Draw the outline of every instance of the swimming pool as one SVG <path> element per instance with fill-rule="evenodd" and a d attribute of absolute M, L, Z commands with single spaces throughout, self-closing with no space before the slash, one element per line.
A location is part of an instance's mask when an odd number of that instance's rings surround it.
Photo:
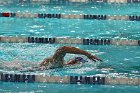
<path fill-rule="evenodd" d="M 139 15 L 140 17 L 139 7 L 139 3 L 111 3 L 113 4 L 107 3 L 95 2 L 89 3 L 85 2 L 71 3 L 65 3 L 60 0 L 62 2 L 56 3 L 52 2 L 47 4 L 45 0 L 43 5 L 41 1 L 29 0 L 19 0 L 19 2 L 14 0 L 9 0 L 9 2 L 5 1 L 5 5 L 2 3 L 0 7 L 1 12 L 0 15 L 0 37 L 0 55 L 1 65 L 0 69 L 1 73 L 24 74 L 46 75 L 51 76 L 92 76 L 94 75 L 110 77 L 129 77 L 140 78 L 140 65 L 139 61 L 140 57 L 139 47 L 140 33 L 139 28 L 140 30 Z M 22 72 L 15 69 L 14 68 L 10 69 L 3 66 L 3 62 L 18 62 L 26 67 L 33 65 L 26 62 L 37 64 L 50 55 L 52 55 L 57 48 L 64 45 L 73 46 L 86 50 L 90 52 L 103 59 L 105 61 L 101 63 L 100 62 L 94 63 L 89 60 L 89 63 L 82 64 L 69 67 L 49 70 L 42 71 L 26 72 Z M 37 92 L 54 92 L 54 93 L 67 91 L 84 93 L 87 92 L 104 92 L 109 93 L 115 90 L 116 93 L 125 92 L 130 93 L 134 91 L 137 93 L 139 93 L 139 86 L 117 85 L 107 85 L 77 84 L 79 85 L 71 84 L 59 84 L 37 83 L 19 83 L 1 82 L 1 92 Z M 65 59 L 68 60 L 76 55 L 68 54 Z M 96 39 L 99 41 L 95 43 L 91 43 L 91 39 Z M 41 41 L 45 38 L 49 41 Z M 111 42 L 105 42 L 105 40 L 109 40 Z M 44 15 L 47 13 L 48 15 Z M 130 11 L 127 10 L 130 9 Z"/>

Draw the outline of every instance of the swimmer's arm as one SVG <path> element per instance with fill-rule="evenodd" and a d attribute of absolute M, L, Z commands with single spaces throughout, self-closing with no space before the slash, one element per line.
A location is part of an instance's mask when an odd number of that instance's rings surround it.
<path fill-rule="evenodd" d="M 68 46 L 64 46 L 63 49 L 66 53 L 79 54 L 85 55 L 86 56 L 90 59 L 94 61 L 99 60 L 97 61 L 102 61 L 102 60 L 98 58 L 95 56 L 94 56 L 88 52 L 80 49 L 78 48 Z"/>

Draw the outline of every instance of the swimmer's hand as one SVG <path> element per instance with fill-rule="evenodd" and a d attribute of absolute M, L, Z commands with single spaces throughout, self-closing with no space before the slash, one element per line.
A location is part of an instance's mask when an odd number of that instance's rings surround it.
<path fill-rule="evenodd" d="M 95 56 L 91 55 L 89 55 L 88 58 L 96 62 L 97 61 L 103 62 L 103 61 Z"/>

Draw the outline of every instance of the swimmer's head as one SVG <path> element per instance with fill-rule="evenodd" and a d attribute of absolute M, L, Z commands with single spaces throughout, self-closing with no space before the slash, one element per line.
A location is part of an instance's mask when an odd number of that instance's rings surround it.
<path fill-rule="evenodd" d="M 88 61 L 81 57 L 75 57 L 74 61 L 75 60 L 77 62 L 82 62 L 83 63 L 88 62 Z"/>

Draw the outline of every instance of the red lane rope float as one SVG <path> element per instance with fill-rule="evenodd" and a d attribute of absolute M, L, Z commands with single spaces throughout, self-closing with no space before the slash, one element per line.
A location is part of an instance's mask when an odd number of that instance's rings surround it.
<path fill-rule="evenodd" d="M 5 17 L 10 17 L 10 13 L 6 12 L 6 13 L 1 14 Z"/>

